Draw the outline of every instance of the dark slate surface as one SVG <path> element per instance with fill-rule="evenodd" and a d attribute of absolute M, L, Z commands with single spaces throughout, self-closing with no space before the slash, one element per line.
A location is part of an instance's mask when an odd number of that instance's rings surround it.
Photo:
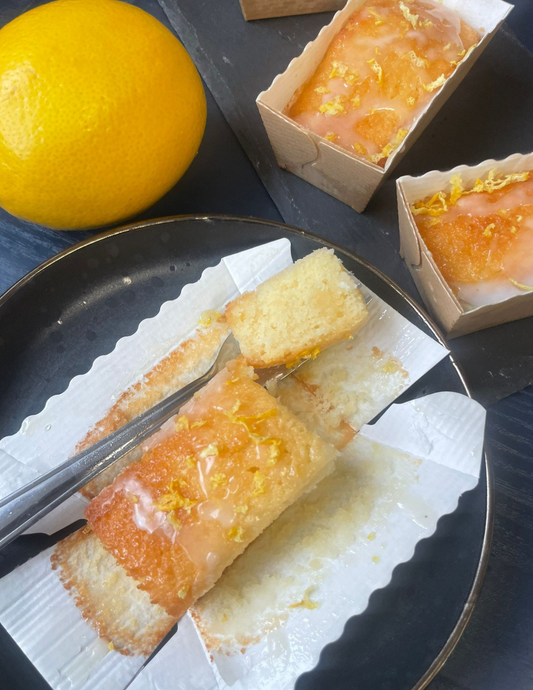
<path fill-rule="evenodd" d="M 321 29 L 332 15 L 326 13 L 245 23 L 237 3 L 199 2 L 195 0 L 160 0 L 178 34 L 191 54 L 232 128 L 256 169 L 285 221 L 341 243 L 375 264 L 415 298 L 420 299 L 398 251 L 399 245 L 395 183 L 396 177 L 406 174 L 418 175 L 433 169 L 445 170 L 460 164 L 472 164 L 488 158 L 501 158 L 515 152 L 533 151 L 533 58 L 506 28 L 500 31 L 472 70 L 362 214 L 357 213 L 347 206 L 278 167 L 255 105 L 255 99 Z M 485 403 L 493 402 L 533 382 L 533 357 L 529 344 L 533 338 L 533 318 L 465 337 L 451 345 L 464 367 L 476 398 Z"/>

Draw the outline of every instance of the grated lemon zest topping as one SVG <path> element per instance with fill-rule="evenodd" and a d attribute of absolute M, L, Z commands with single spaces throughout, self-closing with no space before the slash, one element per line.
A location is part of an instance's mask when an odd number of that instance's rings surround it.
<path fill-rule="evenodd" d="M 400 129 L 395 136 L 394 140 L 393 140 L 383 148 L 381 153 L 371 155 L 372 162 L 376 163 L 380 161 L 381 159 L 386 158 L 394 151 L 398 148 L 403 141 L 407 135 L 409 131 L 408 129 Z"/>
<path fill-rule="evenodd" d="M 369 65 L 371 70 L 377 75 L 377 81 L 378 85 L 382 85 L 383 71 L 381 66 L 373 57 L 372 59 L 367 61 Z"/>
<path fill-rule="evenodd" d="M 422 84 L 423 87 L 425 91 L 430 92 L 431 92 L 439 88 L 445 83 L 446 79 L 445 75 L 441 74 L 437 79 L 432 82 L 428 84 Z"/>
<path fill-rule="evenodd" d="M 228 539 L 232 540 L 236 542 L 242 542 L 245 540 L 243 539 L 244 529 L 240 526 L 234 526 L 227 532 Z"/>
<path fill-rule="evenodd" d="M 348 66 L 338 61 L 333 61 L 332 65 L 332 69 L 329 76 L 330 79 L 338 77 L 344 77 L 348 71 Z"/>
<path fill-rule="evenodd" d="M 510 230 L 511 233 L 514 234 L 517 232 L 517 228 L 514 226 L 512 226 Z"/>
<path fill-rule="evenodd" d="M 484 230 L 482 234 L 486 237 L 492 237 L 493 232 L 492 232 L 495 228 L 496 227 L 494 223 L 490 223 L 492 224 L 487 225 Z"/>
<path fill-rule="evenodd" d="M 197 501 L 183 496 L 180 492 L 180 488 L 181 484 L 179 480 L 171 480 L 167 488 L 167 493 L 163 494 L 158 500 L 153 502 L 155 508 L 163 512 L 170 512 L 181 508 L 189 512 L 196 505 Z"/>
<path fill-rule="evenodd" d="M 175 428 L 179 433 L 179 431 L 188 430 L 189 428 L 189 423 L 188 418 L 184 415 L 180 415 L 177 419 L 175 424 Z"/>
<path fill-rule="evenodd" d="M 352 146 L 360 155 L 365 156 L 366 156 L 368 152 L 366 148 L 357 142 L 352 145 Z"/>
<path fill-rule="evenodd" d="M 526 181 L 529 176 L 529 172 L 513 173 L 508 174 L 502 177 L 495 177 L 496 173 L 496 169 L 492 169 L 488 174 L 485 180 L 478 178 L 471 190 L 465 190 L 463 186 L 461 175 L 459 174 L 454 175 L 450 180 L 452 187 L 449 197 L 443 192 L 439 192 L 432 197 L 429 201 L 418 201 L 411 205 L 411 210 L 414 215 L 425 214 L 432 216 L 437 216 L 442 214 L 448 210 L 448 204 L 453 205 L 463 196 L 475 193 L 492 193 L 499 190 L 512 183 Z M 496 212 L 505 218 L 509 213 L 509 209 L 500 209 Z"/>
<path fill-rule="evenodd" d="M 352 105 L 355 107 L 359 107 L 361 103 L 361 99 L 359 95 L 355 95 L 351 100 Z"/>
<path fill-rule="evenodd" d="M 192 468 L 196 467 L 197 459 L 193 456 L 192 455 L 185 458 L 185 462 L 187 466 L 187 467 Z"/>
<path fill-rule="evenodd" d="M 234 511 L 237 513 L 247 514 L 249 508 L 247 504 L 241 506 L 235 507 Z"/>
<path fill-rule="evenodd" d="M 225 474 L 223 473 L 217 473 L 212 478 L 211 476 L 210 481 L 212 488 L 216 488 L 224 485 L 227 484 L 227 479 Z"/>
<path fill-rule="evenodd" d="M 314 89 L 314 91 L 318 94 L 327 94 L 331 92 L 331 89 L 328 88 L 324 86 L 320 86 Z"/>
<path fill-rule="evenodd" d="M 346 108 L 342 102 L 342 96 L 337 96 L 329 102 L 323 104 L 319 107 L 319 111 L 324 114 L 328 117 L 337 115 L 346 112 Z"/>
<path fill-rule="evenodd" d="M 427 202 L 421 201 L 416 202 L 411 206 L 411 210 L 414 215 L 427 214 L 431 216 L 437 216 L 442 214 L 449 209 L 446 200 L 446 194 L 443 192 L 438 192 Z"/>
<path fill-rule="evenodd" d="M 512 284 L 520 289 L 527 291 L 533 291 L 533 286 L 530 286 L 520 283 L 509 277 L 508 278 L 508 279 Z"/>
<path fill-rule="evenodd" d="M 326 133 L 325 139 L 327 139 L 329 141 L 334 142 L 338 137 L 338 135 L 336 133 L 332 132 L 327 134 Z"/>
<path fill-rule="evenodd" d="M 407 104 L 411 107 L 413 107 L 415 104 L 415 98 L 413 97 L 408 97 L 406 100 Z"/>
<path fill-rule="evenodd" d="M 258 496 L 266 492 L 265 483 L 265 476 L 258 470 L 253 473 L 253 496 Z"/>
<path fill-rule="evenodd" d="M 418 19 L 418 15 L 411 13 L 407 5 L 403 2 L 399 2 L 399 6 L 402 13 L 407 22 L 408 22 L 412 25 L 413 29 L 417 28 Z"/>
<path fill-rule="evenodd" d="M 321 605 L 317 602 L 315 602 L 310 599 L 310 594 L 315 588 L 310 586 L 304 593 L 303 599 L 295 604 L 289 605 L 289 608 L 295 608 L 302 607 L 311 610 L 318 608 Z"/>
<path fill-rule="evenodd" d="M 448 50 L 451 46 L 451 43 L 449 42 L 443 47 L 443 51 L 444 51 Z"/>
<path fill-rule="evenodd" d="M 205 310 L 201 315 L 197 323 L 199 327 L 205 328 L 211 325 L 219 319 L 222 315 L 218 312 L 214 310 Z"/>
<path fill-rule="evenodd" d="M 197 420 L 191 424 L 191 428 L 199 428 L 203 426 L 207 423 L 205 420 Z"/>
<path fill-rule="evenodd" d="M 418 67 L 426 67 L 428 66 L 428 62 L 425 58 L 421 58 L 416 54 L 414 50 L 412 50 L 405 54 L 407 55 L 407 56 L 414 65 Z"/>
<path fill-rule="evenodd" d="M 359 75 L 358 71 L 350 71 L 345 77 L 344 79 L 345 83 L 349 85 L 353 85 L 359 77 Z"/>
<path fill-rule="evenodd" d="M 182 599 L 186 598 L 190 588 L 189 586 L 183 586 L 178 592 L 178 597 Z"/>
<path fill-rule="evenodd" d="M 216 444 L 212 443 L 211 443 L 201 451 L 199 455 L 200 455 L 201 458 L 205 458 L 209 456 L 218 456 L 219 454 L 219 450 Z"/>
<path fill-rule="evenodd" d="M 115 648 L 113 642 L 109 642 L 108 647 L 108 648 L 110 651 L 114 651 Z"/>
<path fill-rule="evenodd" d="M 375 20 L 375 25 L 378 26 L 383 24 L 384 23 L 384 19 L 383 18 L 376 10 L 372 8 L 368 8 L 368 12 Z"/>
<path fill-rule="evenodd" d="M 520 215 L 519 214 L 516 218 L 516 220 L 519 224 L 523 219 L 524 218 Z"/>
<path fill-rule="evenodd" d="M 182 523 L 180 519 L 176 516 L 174 512 L 173 511 L 167 514 L 167 520 L 174 528 L 177 532 L 182 527 Z"/>

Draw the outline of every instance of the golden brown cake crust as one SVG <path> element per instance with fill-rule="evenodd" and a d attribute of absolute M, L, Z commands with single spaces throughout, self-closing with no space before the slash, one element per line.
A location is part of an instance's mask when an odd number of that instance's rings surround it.
<path fill-rule="evenodd" d="M 155 366 L 143 379 L 132 386 L 122 394 L 103 419 L 98 422 L 76 446 L 75 453 L 78 453 L 120 428 L 170 394 L 193 380 L 207 370 L 221 342 L 228 332 L 228 325 L 221 319 L 198 331 L 193 337 L 183 342 Z M 105 486 L 109 485 L 122 469 L 132 462 L 140 460 L 141 454 L 137 448 L 102 473 L 80 490 L 87 499 L 93 499 Z"/>
<path fill-rule="evenodd" d="M 162 609 L 151 604 L 146 594 L 137 589 L 137 585 L 105 550 L 101 542 L 89 528 L 85 527 L 58 543 L 51 557 L 52 569 L 57 571 L 59 578 L 81 612 L 82 616 L 113 649 L 124 655 L 149 655 L 169 631 L 175 622 Z M 146 614 L 144 618 L 132 616 L 132 611 Z M 107 586 L 104 580 L 107 576 Z"/>

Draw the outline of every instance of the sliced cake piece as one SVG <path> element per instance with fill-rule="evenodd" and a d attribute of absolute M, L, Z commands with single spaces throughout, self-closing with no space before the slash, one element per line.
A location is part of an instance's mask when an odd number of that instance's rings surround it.
<path fill-rule="evenodd" d="M 350 336 L 365 323 L 368 313 L 363 295 L 357 288 L 354 278 L 344 267 L 333 251 L 324 248 L 316 251 L 290 266 L 263 283 L 254 291 L 243 294 L 226 306 L 226 318 L 248 363 L 258 368 L 282 364 L 289 364 L 302 358 L 314 358 L 322 350 Z"/>
<path fill-rule="evenodd" d="M 223 571 L 287 507 L 332 471 L 336 450 L 316 435 L 253 380 L 253 370 L 240 357 L 222 371 L 146 444 L 142 460 L 130 466 L 87 507 L 86 514 L 90 526 L 107 550 L 149 596 L 152 603 L 162 608 L 176 621 L 195 600 L 212 587 Z"/>

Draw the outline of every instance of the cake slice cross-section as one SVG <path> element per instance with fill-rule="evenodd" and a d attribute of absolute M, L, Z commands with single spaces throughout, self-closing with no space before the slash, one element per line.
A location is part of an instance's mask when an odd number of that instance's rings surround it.
<path fill-rule="evenodd" d="M 365 323 L 369 315 L 363 295 L 358 288 L 354 277 L 347 271 L 331 249 L 322 248 L 297 261 L 260 285 L 255 291 L 245 293 L 228 304 L 225 312 L 228 323 L 240 345 L 241 351 L 248 363 L 257 368 L 262 368 L 314 358 L 324 349 L 349 337 Z"/>

